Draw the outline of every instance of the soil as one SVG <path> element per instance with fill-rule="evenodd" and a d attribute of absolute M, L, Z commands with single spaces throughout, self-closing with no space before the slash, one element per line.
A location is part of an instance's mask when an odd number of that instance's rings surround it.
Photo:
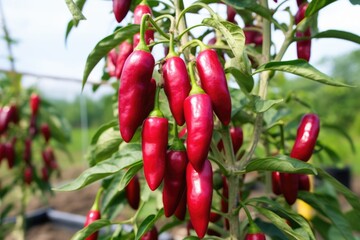
<path fill-rule="evenodd" d="M 69 192 L 56 192 L 54 196 L 51 196 L 47 205 L 49 207 L 56 210 L 85 216 L 88 211 L 91 207 L 99 185 L 95 183 L 81 190 Z M 71 238 L 77 230 L 49 222 L 32 227 L 26 231 L 26 240 L 58 240 L 71 239 Z M 75 167 L 64 172 L 61 178 L 57 180 L 57 184 L 76 178 L 85 168 L 79 167 Z M 40 208 L 44 208 L 44 203 L 43 203 L 37 199 L 33 199 L 28 206 L 28 212 L 30 212 Z M 186 234 L 185 225 L 171 232 L 175 239 L 182 239 Z M 360 177 L 354 177 L 352 184 L 352 190 L 360 197 Z M 16 238 L 12 236 L 8 236 L 5 240 L 16 240 Z"/>

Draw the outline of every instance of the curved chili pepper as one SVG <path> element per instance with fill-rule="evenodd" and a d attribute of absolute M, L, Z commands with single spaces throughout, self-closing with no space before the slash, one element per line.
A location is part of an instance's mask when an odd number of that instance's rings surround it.
<path fill-rule="evenodd" d="M 213 173 L 210 161 L 206 159 L 201 170 L 197 171 L 190 162 L 187 166 L 186 174 L 187 192 L 187 201 L 190 218 L 192 224 L 199 238 L 203 238 L 207 230 L 209 221 L 210 213 L 212 198 L 213 186 L 212 182 L 213 178 L 212 177 Z"/>
<path fill-rule="evenodd" d="M 46 143 L 48 143 L 49 139 L 50 139 L 51 135 L 50 129 L 48 124 L 45 123 L 41 125 L 40 130 L 43 136 Z"/>
<path fill-rule="evenodd" d="M 305 162 L 309 160 L 313 152 L 317 139 L 320 129 L 320 120 L 316 114 L 305 114 L 302 118 L 297 131 L 296 139 L 291 152 L 290 157 L 301 160 Z"/>
<path fill-rule="evenodd" d="M 183 104 L 191 89 L 189 78 L 186 67 L 185 63 L 182 58 L 177 56 L 167 57 L 164 64 L 162 68 L 162 74 L 164 81 L 164 90 L 169 102 L 170 109 L 175 120 L 177 124 L 181 126 L 185 123 L 184 110 L 184 104 Z"/>
<path fill-rule="evenodd" d="M 158 232 L 156 227 L 154 225 L 153 228 L 142 236 L 141 239 L 142 240 L 158 240 Z"/>
<path fill-rule="evenodd" d="M 100 205 L 100 199 L 103 189 L 101 187 L 97 193 L 94 203 L 92 207 L 88 213 L 85 220 L 84 227 L 88 226 L 89 225 L 93 222 L 100 219 L 101 218 Z M 87 237 L 86 240 L 97 240 L 98 236 L 98 230 Z"/>
<path fill-rule="evenodd" d="M 9 143 L 5 143 L 5 155 L 7 159 L 9 169 L 12 169 L 15 163 L 15 153 L 14 144 L 10 142 Z"/>
<path fill-rule="evenodd" d="M 138 209 L 140 201 L 140 185 L 139 180 L 137 175 L 134 175 L 134 176 L 130 181 L 126 187 L 125 190 L 127 200 L 129 204 L 134 210 Z"/>
<path fill-rule="evenodd" d="M 131 0 L 113 0 L 113 11 L 116 19 L 119 24 L 123 19 L 124 19 L 128 12 L 130 8 L 131 2 Z"/>
<path fill-rule="evenodd" d="M 310 191 L 310 180 L 308 175 L 304 174 L 298 174 L 299 180 L 299 190 L 308 191 Z"/>
<path fill-rule="evenodd" d="M 137 129 L 142 123 L 144 119 L 144 106 L 146 106 L 148 101 L 147 97 L 146 97 L 151 87 L 151 80 L 155 62 L 154 58 L 149 52 L 141 50 L 134 50 L 127 59 L 124 65 L 120 80 L 120 85 L 118 99 L 119 103 L 118 108 L 118 114 L 120 126 L 120 133 L 125 142 L 129 142 Z"/>
<path fill-rule="evenodd" d="M 28 185 L 30 185 L 32 181 L 33 175 L 33 170 L 31 166 L 29 165 L 27 165 L 24 171 L 24 182 Z"/>
<path fill-rule="evenodd" d="M 116 61 L 115 68 L 115 74 L 117 79 L 120 79 L 122 70 L 125 62 L 126 60 L 133 51 L 133 46 L 128 40 L 125 41 L 119 45 L 119 47 Z"/>
<path fill-rule="evenodd" d="M 174 213 L 175 216 L 178 220 L 183 221 L 185 219 L 186 211 L 186 204 L 187 190 L 185 185 L 185 188 L 183 192 L 180 200 L 176 209 Z"/>
<path fill-rule="evenodd" d="M 282 191 L 281 190 L 281 185 L 280 172 L 274 171 L 276 172 L 272 172 L 272 189 L 273 193 L 277 195 L 281 195 Z"/>
<path fill-rule="evenodd" d="M 211 49 L 207 49 L 200 52 L 196 59 L 196 65 L 200 79 L 201 85 L 206 93 L 210 96 L 213 109 L 215 113 L 218 117 L 221 122 L 225 125 L 229 125 L 231 118 L 231 100 L 226 78 L 225 73 L 217 55 L 216 51 Z"/>
<path fill-rule="evenodd" d="M 24 146 L 25 145 L 23 158 L 26 163 L 29 164 L 31 163 L 32 155 L 32 142 L 31 138 L 27 138 L 26 140 L 25 138 L 25 142 Z"/>
<path fill-rule="evenodd" d="M 164 179 L 164 183 L 162 195 L 165 216 L 170 217 L 176 210 L 177 206 L 178 206 L 184 191 L 186 183 L 185 175 L 186 171 L 186 167 L 188 162 L 184 145 L 182 149 L 175 149 L 167 151 L 166 160 L 166 165 Z"/>
<path fill-rule="evenodd" d="M 39 95 L 35 93 L 33 93 L 32 95 L 31 93 L 30 100 L 30 106 L 32 114 L 32 115 L 36 115 L 38 111 L 41 99 Z"/>

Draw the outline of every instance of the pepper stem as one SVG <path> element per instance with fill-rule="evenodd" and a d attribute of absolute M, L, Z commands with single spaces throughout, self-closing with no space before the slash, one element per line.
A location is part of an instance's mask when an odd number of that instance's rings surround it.
<path fill-rule="evenodd" d="M 92 210 L 99 211 L 100 209 L 100 200 L 102 193 L 104 189 L 101 187 L 98 191 L 93 205 L 91 209 Z"/>
<path fill-rule="evenodd" d="M 196 81 L 194 70 L 193 68 L 194 62 L 189 62 L 188 64 L 188 68 L 191 82 L 192 88 L 189 94 L 190 95 L 199 94 L 204 93 L 204 90 L 199 86 L 198 85 Z"/>
<path fill-rule="evenodd" d="M 180 138 L 179 140 L 178 134 L 178 130 L 177 126 L 176 121 L 174 121 L 173 130 L 174 136 L 172 145 L 170 147 L 171 150 L 176 150 L 185 151 L 185 147 L 182 141 L 181 140 Z"/>
<path fill-rule="evenodd" d="M 148 26 L 147 21 L 150 16 L 149 14 L 144 14 L 142 17 L 141 21 L 140 30 L 140 40 L 138 44 L 135 49 L 136 50 L 141 50 L 145 51 L 150 52 L 150 50 L 146 43 L 145 37 L 147 26 Z"/>
<path fill-rule="evenodd" d="M 248 209 L 241 200 L 239 202 L 240 204 L 243 208 L 247 216 L 250 226 L 250 228 L 253 224 L 254 225 L 257 227 L 252 218 L 249 210 Z"/>
<path fill-rule="evenodd" d="M 155 99 L 154 108 L 149 115 L 149 116 L 154 117 L 164 117 L 164 116 L 160 109 L 159 104 L 159 97 L 160 89 L 161 89 L 158 85 L 156 88 Z"/>
<path fill-rule="evenodd" d="M 167 56 L 165 57 L 168 58 L 175 57 L 179 55 L 175 52 L 174 43 L 174 35 L 172 32 L 170 35 L 169 50 L 169 52 Z"/>

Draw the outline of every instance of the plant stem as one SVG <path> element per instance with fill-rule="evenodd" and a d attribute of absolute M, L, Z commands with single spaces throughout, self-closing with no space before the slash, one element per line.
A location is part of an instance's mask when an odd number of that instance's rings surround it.
<path fill-rule="evenodd" d="M 175 5 L 175 21 L 177 22 L 179 18 L 181 12 L 184 8 L 184 5 L 183 0 L 176 0 L 174 1 Z M 183 19 L 182 17 L 178 25 L 178 32 L 184 32 L 186 28 L 187 29 L 185 17 Z M 188 32 L 185 32 L 180 40 L 181 40 L 181 45 L 183 46 L 184 44 L 185 46 L 189 39 L 189 37 Z M 184 55 L 186 59 L 189 59 L 190 53 L 190 52 L 188 49 L 184 51 Z"/>

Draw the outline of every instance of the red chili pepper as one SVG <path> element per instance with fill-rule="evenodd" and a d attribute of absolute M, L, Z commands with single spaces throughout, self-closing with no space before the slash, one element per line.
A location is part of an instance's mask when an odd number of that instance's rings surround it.
<path fill-rule="evenodd" d="M 142 240 L 158 240 L 158 232 L 155 226 L 153 226 L 153 228 L 142 236 L 141 239 Z"/>
<path fill-rule="evenodd" d="M 227 6 L 227 21 L 232 22 L 232 23 L 237 24 L 236 20 L 235 22 L 236 10 L 234 8 L 228 5 Z"/>
<path fill-rule="evenodd" d="M 16 124 L 19 122 L 19 115 L 18 110 L 16 105 L 12 104 L 9 108 L 10 122 L 12 122 Z"/>
<path fill-rule="evenodd" d="M 301 160 L 305 162 L 309 160 L 313 152 L 317 139 L 320 129 L 320 120 L 316 114 L 307 114 L 302 117 L 301 121 L 297 130 L 297 134 L 294 145 L 290 154 L 290 157 Z"/>
<path fill-rule="evenodd" d="M 57 168 L 56 159 L 53 151 L 51 147 L 50 146 L 43 150 L 42 153 L 42 157 L 44 162 L 46 166 L 52 169 L 56 169 Z"/>
<path fill-rule="evenodd" d="M 258 28 L 259 30 L 261 29 L 257 26 L 253 25 L 246 25 L 244 29 L 245 39 L 245 44 L 255 44 L 255 46 L 261 46 L 263 41 L 263 37 L 260 31 L 255 30 L 251 29 L 251 30 L 248 28 Z"/>
<path fill-rule="evenodd" d="M 188 164 L 186 172 L 187 194 L 187 201 L 190 217 L 191 222 L 199 238 L 203 238 L 207 230 L 209 221 L 210 213 L 212 198 L 213 186 L 212 182 L 213 178 L 212 177 L 213 173 L 210 161 L 206 159 L 201 170 L 200 171 L 196 171 L 192 164 Z"/>
<path fill-rule="evenodd" d="M 186 185 L 182 195 L 175 212 L 174 213 L 175 216 L 178 220 L 183 221 L 185 219 L 186 211 L 186 200 L 187 192 Z"/>
<path fill-rule="evenodd" d="M 31 163 L 32 157 L 32 142 L 31 138 L 27 138 L 26 140 L 25 138 L 25 142 L 24 146 L 25 145 L 23 158 L 26 163 L 29 164 Z"/>
<path fill-rule="evenodd" d="M 213 109 L 215 113 L 218 117 L 221 122 L 225 125 L 229 125 L 231 118 L 231 100 L 224 70 L 218 57 L 216 51 L 211 49 L 207 49 L 200 52 L 196 59 L 196 65 L 200 79 L 201 85 L 206 93 L 210 96 Z"/>
<path fill-rule="evenodd" d="M 44 165 L 41 169 L 41 173 L 42 179 L 44 182 L 48 182 L 49 178 L 49 171 L 47 167 L 45 166 Z"/>
<path fill-rule="evenodd" d="M 133 51 L 133 46 L 128 40 L 125 41 L 119 45 L 119 47 L 116 61 L 115 68 L 115 74 L 117 79 L 120 79 L 122 70 L 125 62 L 126 60 Z"/>
<path fill-rule="evenodd" d="M 116 61 L 118 56 L 116 51 L 117 50 L 113 49 L 107 54 L 106 64 L 107 63 L 106 67 L 108 72 L 111 78 L 112 77 L 116 77 Z"/>
<path fill-rule="evenodd" d="M 148 46 L 151 42 L 153 42 L 154 38 L 154 31 L 152 30 L 146 30 L 145 35 L 145 41 Z M 140 40 L 140 33 L 136 33 L 133 37 L 133 46 L 135 49 L 138 45 Z M 150 50 L 151 52 L 151 49 Z"/>
<path fill-rule="evenodd" d="M 250 225 L 248 229 L 248 232 L 245 237 L 245 240 L 266 240 L 265 234 L 261 232 L 261 231 L 257 225 L 252 221 L 251 220 Z"/>
<path fill-rule="evenodd" d="M 32 139 L 33 138 L 37 135 L 38 131 L 37 120 L 37 116 L 35 115 L 31 115 L 30 119 L 29 132 L 30 135 Z"/>
<path fill-rule="evenodd" d="M 137 129 L 142 123 L 144 119 L 143 117 L 146 113 L 144 109 L 148 102 L 147 94 L 149 93 L 149 88 L 151 88 L 151 80 L 155 62 L 154 58 L 149 52 L 141 50 L 135 50 L 127 59 L 124 65 L 120 80 L 118 113 L 120 126 L 120 133 L 125 142 L 129 142 Z"/>
<path fill-rule="evenodd" d="M 6 149 L 5 144 L 0 143 L 0 164 L 5 157 L 6 159 Z"/>
<path fill-rule="evenodd" d="M 273 193 L 277 195 L 281 195 L 282 194 L 281 187 L 280 172 L 274 171 L 276 172 L 272 172 L 272 189 Z"/>
<path fill-rule="evenodd" d="M 243 143 L 243 131 L 241 127 L 231 127 L 230 130 L 230 134 L 232 142 L 233 148 L 234 153 L 236 154 L 241 147 Z M 220 140 L 217 146 L 220 152 L 221 151 L 224 149 L 223 141 L 221 140 Z"/>
<path fill-rule="evenodd" d="M 180 140 L 178 138 L 178 146 L 172 146 L 172 149 L 167 152 L 166 159 L 166 165 L 164 179 L 164 183 L 162 195 L 165 216 L 169 217 L 174 214 L 183 194 L 186 184 L 185 174 L 186 172 L 186 167 L 188 162 L 186 153 L 185 148 Z"/>
<path fill-rule="evenodd" d="M 95 221 L 100 219 L 101 218 L 100 207 L 100 198 L 103 190 L 101 187 L 100 189 L 97 193 L 94 203 L 92 207 L 88 213 L 86 217 L 86 222 L 85 220 L 84 227 L 85 227 L 89 225 Z M 98 236 L 98 230 L 87 237 L 86 240 L 97 240 Z"/>
<path fill-rule="evenodd" d="M 171 56 L 166 58 L 165 62 L 162 68 L 162 75 L 164 79 L 164 90 L 169 102 L 170 109 L 175 120 L 177 124 L 181 126 L 185 123 L 184 110 L 184 104 L 183 104 L 191 89 L 189 78 L 185 63 L 184 63 L 183 59 L 177 56 Z"/>
<path fill-rule="evenodd" d="M 281 191 L 283 194 L 285 199 L 289 205 L 290 205 L 294 204 L 297 198 L 298 191 L 299 179 L 298 174 L 286 173 L 280 173 L 281 187 Z"/>
<path fill-rule="evenodd" d="M 38 111 L 40 103 L 41 100 L 39 95 L 35 93 L 33 93 L 32 95 L 31 93 L 30 100 L 30 106 L 32 114 L 32 115 L 36 115 Z"/>
<path fill-rule="evenodd" d="M 11 121 L 12 114 L 11 109 L 9 106 L 5 106 L 5 107 L 1 109 L 0 116 L 0 134 L 2 134 L 7 131 L 8 126 Z"/>
<path fill-rule="evenodd" d="M 5 155 L 7 159 L 9 169 L 12 169 L 15 163 L 15 153 L 14 144 L 10 142 L 9 143 L 5 143 Z"/>
<path fill-rule="evenodd" d="M 40 130 L 43 136 L 46 143 L 48 143 L 49 139 L 50 139 L 51 135 L 50 129 L 48 124 L 45 123 L 41 125 Z"/>
<path fill-rule="evenodd" d="M 131 0 L 113 0 L 113 11 L 116 19 L 119 24 L 123 19 L 124 19 L 128 12 L 130 8 L 131 2 Z"/>
<path fill-rule="evenodd" d="M 32 181 L 33 175 L 33 171 L 31 166 L 29 165 L 27 165 L 24 171 L 24 182 L 28 185 L 30 185 Z"/>
<path fill-rule="evenodd" d="M 134 24 L 141 24 L 141 20 L 143 15 L 145 14 L 149 14 L 152 15 L 152 11 L 150 7 L 146 4 L 140 3 L 142 4 L 137 5 L 135 9 L 134 10 Z"/>
<path fill-rule="evenodd" d="M 138 209 L 140 201 L 140 185 L 139 180 L 137 175 L 134 175 L 134 176 L 128 184 L 125 189 L 126 197 L 129 204 L 134 210 Z"/>
<path fill-rule="evenodd" d="M 150 189 L 154 191 L 161 183 L 163 179 L 165 171 L 166 157 L 166 153 L 168 141 L 168 121 L 163 115 L 159 108 L 159 94 L 160 88 L 157 88 L 155 100 L 155 105 L 154 109 L 150 114 L 148 118 L 146 118 L 143 124 L 142 135 L 142 153 L 144 164 L 144 175 Z"/>
<path fill-rule="evenodd" d="M 309 40 L 305 40 L 297 41 L 297 55 L 299 59 L 303 59 L 307 61 L 309 61 L 311 53 L 311 39 L 307 39 Z M 309 4 L 308 2 L 303 2 L 299 7 L 298 11 L 295 16 L 295 23 L 298 24 L 305 18 L 305 13 L 307 8 Z M 310 28 L 308 28 L 303 32 L 296 32 L 296 37 L 309 37 L 311 36 L 311 32 Z"/>
<path fill-rule="evenodd" d="M 209 221 L 214 223 L 220 220 L 221 219 L 221 215 L 214 212 L 210 212 Z"/>
<path fill-rule="evenodd" d="M 308 191 L 310 191 L 310 180 L 308 175 L 304 174 L 298 174 L 299 180 L 299 190 Z"/>

